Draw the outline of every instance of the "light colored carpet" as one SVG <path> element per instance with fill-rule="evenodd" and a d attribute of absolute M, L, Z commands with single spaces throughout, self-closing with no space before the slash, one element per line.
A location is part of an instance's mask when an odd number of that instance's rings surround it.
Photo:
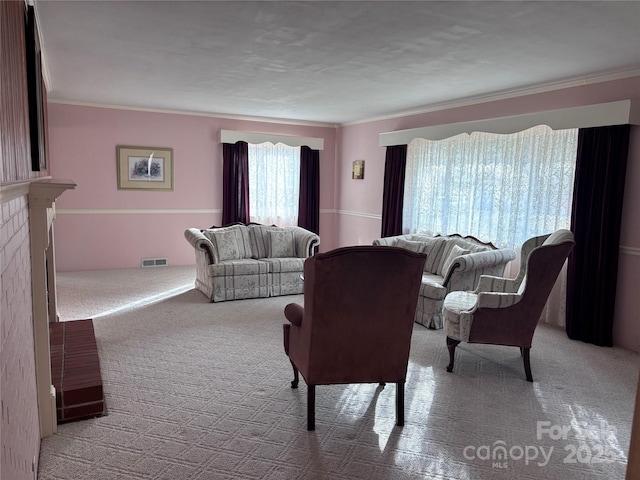
<path fill-rule="evenodd" d="M 460 344 L 454 373 L 445 372 L 448 357 L 443 331 L 432 331 L 415 324 L 406 390 L 405 427 L 394 426 L 394 385 L 317 386 L 315 433 L 306 431 L 306 387 L 302 381 L 299 390 L 290 389 L 291 369 L 282 347 L 283 308 L 288 302 L 302 302 L 302 295 L 210 304 L 200 292 L 190 289 L 168 299 L 98 317 L 94 321 L 109 414 L 104 417 L 60 426 L 58 434 L 42 441 L 38 479 L 368 479 L 624 479 L 639 366 L 638 354 L 616 348 L 602 348 L 569 340 L 561 330 L 542 325 L 537 329 L 531 354 L 534 383 L 526 382 L 518 348 Z M 500 445 L 506 448 L 506 457 L 490 458 Z M 113 273 L 106 275 L 109 283 L 119 282 Z M 60 290 L 59 300 L 69 298 Z M 566 436 L 554 435 L 565 428 Z"/>
<path fill-rule="evenodd" d="M 56 277 L 58 304 L 58 313 L 60 321 L 76 320 L 97 317 L 116 313 L 125 309 L 139 307 L 188 290 L 193 288 L 195 276 L 195 266 L 177 266 L 175 267 L 162 267 L 69 272 L 57 272 Z"/>

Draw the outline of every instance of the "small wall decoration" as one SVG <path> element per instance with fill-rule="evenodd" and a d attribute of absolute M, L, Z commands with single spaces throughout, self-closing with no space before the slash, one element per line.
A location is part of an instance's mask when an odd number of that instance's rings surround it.
<path fill-rule="evenodd" d="M 364 179 L 364 160 L 357 160 L 353 162 L 352 179 Z"/>
<path fill-rule="evenodd" d="M 173 149 L 169 148 L 117 146 L 117 159 L 118 189 L 155 190 L 173 191 Z"/>

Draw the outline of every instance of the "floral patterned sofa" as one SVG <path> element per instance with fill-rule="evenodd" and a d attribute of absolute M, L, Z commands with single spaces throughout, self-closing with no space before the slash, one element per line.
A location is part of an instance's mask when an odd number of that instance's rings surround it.
<path fill-rule="evenodd" d="M 319 235 L 299 227 L 280 227 L 251 224 L 236 224 L 231 226 L 206 229 L 188 228 L 184 233 L 186 239 L 195 248 L 196 264 L 196 274 L 195 287 L 203 293 L 213 302 L 294 294 L 303 293 L 303 283 L 301 276 L 305 259 L 312 255 L 320 242 Z"/>
<path fill-rule="evenodd" d="M 442 310 L 446 294 L 452 291 L 465 291 L 474 290 L 481 275 L 491 275 L 502 276 L 507 263 L 516 258 L 516 251 L 509 249 L 498 249 L 490 243 L 484 243 L 473 237 L 462 237 L 456 234 L 445 236 L 432 236 L 420 234 L 408 234 L 396 236 L 374 239 L 373 245 L 395 246 L 426 254 L 427 258 L 421 284 L 416 313 L 415 321 L 429 328 L 440 330 L 443 326 Z"/>

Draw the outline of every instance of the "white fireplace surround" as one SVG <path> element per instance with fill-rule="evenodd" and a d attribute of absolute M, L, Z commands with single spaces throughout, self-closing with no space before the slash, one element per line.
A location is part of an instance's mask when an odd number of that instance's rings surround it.
<path fill-rule="evenodd" d="M 55 434 L 57 429 L 56 406 L 56 393 L 52 383 L 49 336 L 49 322 L 58 321 L 55 275 L 55 257 L 53 223 L 55 219 L 55 201 L 66 190 L 75 188 L 76 184 L 69 180 L 61 180 L 45 178 L 28 183 L 28 196 L 30 235 L 33 318 L 36 376 L 40 433 L 42 438 Z"/>

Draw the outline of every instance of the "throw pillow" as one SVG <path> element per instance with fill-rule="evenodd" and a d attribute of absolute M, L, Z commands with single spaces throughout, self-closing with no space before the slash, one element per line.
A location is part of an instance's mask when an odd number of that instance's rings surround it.
<path fill-rule="evenodd" d="M 202 233 L 209 239 L 216 249 L 216 243 L 215 233 L 224 232 L 232 232 L 235 236 L 236 243 L 238 250 L 238 259 L 251 258 L 252 254 L 252 248 L 249 239 L 249 235 L 247 227 L 243 225 L 231 225 L 233 226 L 221 227 L 216 227 L 211 229 L 203 230 Z"/>
<path fill-rule="evenodd" d="M 406 240 L 404 239 L 398 239 L 395 246 L 409 250 L 413 252 L 419 253 L 423 253 L 424 246 L 423 242 Z"/>
<path fill-rule="evenodd" d="M 249 225 L 248 228 L 251 249 L 252 251 L 252 258 L 256 259 L 269 257 L 269 230 L 278 229 L 278 227 L 259 225 L 255 225 Z"/>
<path fill-rule="evenodd" d="M 234 260 L 242 258 L 241 257 L 235 232 L 227 230 L 228 231 L 216 231 L 212 233 L 215 239 L 215 244 L 217 251 L 219 261 Z"/>
<path fill-rule="evenodd" d="M 429 273 L 437 274 L 437 267 L 440 263 L 440 259 L 445 246 L 446 241 L 440 237 L 435 237 L 433 238 L 423 238 L 419 241 L 423 244 L 423 251 L 427 256 L 424 270 Z"/>
<path fill-rule="evenodd" d="M 443 265 L 442 276 L 446 276 L 451 266 L 454 262 L 455 258 L 461 255 L 470 253 L 470 251 L 462 248 L 457 245 L 454 245 L 451 250 L 448 256 Z"/>
<path fill-rule="evenodd" d="M 284 258 L 295 257 L 295 250 L 293 232 L 290 230 L 274 230 L 269 230 L 269 258 Z"/>

